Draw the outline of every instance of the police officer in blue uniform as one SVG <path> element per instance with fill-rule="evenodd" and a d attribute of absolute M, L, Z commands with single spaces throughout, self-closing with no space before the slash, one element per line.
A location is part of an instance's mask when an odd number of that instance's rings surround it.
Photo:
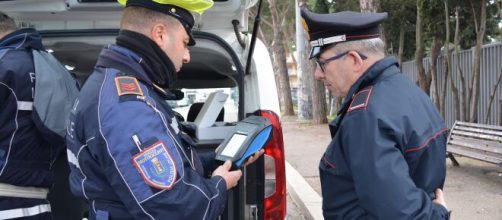
<path fill-rule="evenodd" d="M 70 115 L 67 138 L 68 156 L 71 171 L 70 182 L 73 193 L 86 199 L 90 207 L 90 219 L 216 219 L 224 209 L 228 190 L 236 185 L 242 174 L 240 170 L 230 171 L 230 161 L 215 169 L 211 166 L 214 157 L 204 161 L 192 147 L 192 140 L 179 129 L 178 122 L 172 109 L 168 106 L 166 101 L 172 94 L 168 91 L 182 65 L 190 60 L 188 46 L 196 44 L 190 31 L 195 21 L 190 11 L 199 13 L 212 6 L 213 2 L 205 0 L 127 0 L 121 1 L 126 7 L 121 19 L 121 30 L 114 44 L 106 46 L 100 54 L 94 72 L 85 83 Z M 247 162 L 252 162 L 264 152 L 262 150 Z"/>
<path fill-rule="evenodd" d="M 64 147 L 64 138 L 58 136 L 44 126 L 40 119 L 34 111 L 33 103 L 35 83 L 35 74 L 32 50 L 44 51 L 40 35 L 33 29 L 18 29 L 13 19 L 0 11 L 0 219 L 18 218 L 27 219 L 51 219 L 51 207 L 47 199 L 47 194 L 54 181 L 51 171 L 52 164 Z"/>
<path fill-rule="evenodd" d="M 396 59 L 384 56 L 384 44 L 380 38 L 379 24 L 386 19 L 388 13 L 375 13 L 365 14 L 354 12 L 343 12 L 328 14 L 318 14 L 302 9 L 303 26 L 308 32 L 312 49 L 310 57 L 316 61 L 315 79 L 323 81 L 326 87 L 334 96 L 345 97 L 335 120 L 330 123 L 332 139 L 319 164 L 323 201 L 323 214 L 326 219 L 448 219 L 449 215 L 441 190 L 445 180 L 445 166 L 446 142 L 448 131 L 442 119 L 426 94 L 400 72 Z"/>

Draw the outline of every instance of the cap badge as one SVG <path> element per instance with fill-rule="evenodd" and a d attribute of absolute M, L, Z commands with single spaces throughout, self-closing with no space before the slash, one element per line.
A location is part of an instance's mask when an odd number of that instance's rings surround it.
<path fill-rule="evenodd" d="M 301 18 L 302 24 L 302 25 L 304 29 L 307 33 L 309 32 L 309 28 L 304 18 Z M 308 34 L 307 36 L 308 40 L 310 40 L 310 36 Z"/>

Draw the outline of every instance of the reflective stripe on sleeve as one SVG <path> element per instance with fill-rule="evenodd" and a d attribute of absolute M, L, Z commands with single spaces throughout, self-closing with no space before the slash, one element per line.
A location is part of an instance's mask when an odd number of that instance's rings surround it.
<path fill-rule="evenodd" d="M 32 111 L 33 109 L 33 102 L 23 101 L 17 101 L 17 106 L 18 110 Z"/>
<path fill-rule="evenodd" d="M 51 212 L 51 208 L 49 204 L 40 204 L 42 205 L 37 205 L 32 207 L 26 208 L 22 208 L 6 210 L 0 211 L 0 219 L 9 219 L 25 217 L 34 216 L 43 213 L 47 212 Z"/>

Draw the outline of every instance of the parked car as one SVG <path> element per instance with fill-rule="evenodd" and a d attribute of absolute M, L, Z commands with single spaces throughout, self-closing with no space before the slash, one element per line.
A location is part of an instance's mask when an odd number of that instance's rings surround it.
<path fill-rule="evenodd" d="M 279 115 L 279 107 L 275 81 L 270 56 L 265 45 L 257 38 L 249 73 L 245 74 L 246 62 L 250 48 L 251 35 L 248 31 L 248 19 L 249 9 L 256 4 L 258 0 L 215 0 L 215 6 L 201 15 L 195 14 L 194 36 L 197 44 L 190 48 L 191 62 L 181 69 L 176 85 L 177 89 L 230 88 L 236 92 L 235 97 L 238 104 L 237 119 L 241 120 L 250 115 L 259 115 L 267 118 L 273 123 L 273 135 L 271 141 L 265 146 L 265 156 L 252 165 L 245 168 L 243 177 L 238 186 L 229 193 L 227 206 L 221 219 L 285 219 L 286 209 L 285 163 L 282 130 Z M 123 8 L 114 0 L 12 0 L 10 1 L 0 1 L 0 9 L 16 19 L 21 27 L 33 27 L 40 31 L 46 48 L 50 51 L 75 74 L 82 85 L 92 71 L 100 51 L 107 43 L 114 43 L 118 32 L 120 15 Z M 197 143 L 197 149 L 201 151 L 213 150 L 222 142 L 221 138 Z M 65 207 L 64 203 L 61 207 L 53 207 L 53 211 L 56 215 Z"/>

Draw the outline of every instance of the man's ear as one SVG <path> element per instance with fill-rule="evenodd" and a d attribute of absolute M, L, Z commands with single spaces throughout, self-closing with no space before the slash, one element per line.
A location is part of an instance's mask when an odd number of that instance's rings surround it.
<path fill-rule="evenodd" d="M 352 59 L 354 67 L 354 71 L 359 72 L 361 72 L 364 67 L 364 63 L 362 59 L 358 53 L 354 51 L 350 51 L 348 54 Z"/>
<path fill-rule="evenodd" d="M 160 24 L 156 24 L 151 28 L 151 32 L 150 34 L 151 38 L 159 47 L 163 48 L 165 42 L 169 42 L 164 39 L 168 37 L 166 28 L 164 25 Z"/>

